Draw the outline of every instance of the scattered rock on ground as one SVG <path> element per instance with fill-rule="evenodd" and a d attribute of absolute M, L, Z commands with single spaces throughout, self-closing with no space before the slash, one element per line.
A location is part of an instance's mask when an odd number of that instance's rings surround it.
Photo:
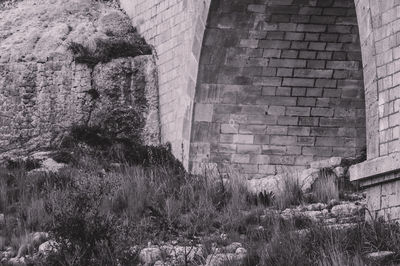
<path fill-rule="evenodd" d="M 212 254 L 207 257 L 206 262 L 206 266 L 215 266 L 232 265 L 239 264 L 243 262 L 247 255 L 247 250 L 241 247 L 240 247 L 234 252 L 236 253 L 226 253 Z"/>
<path fill-rule="evenodd" d="M 343 158 L 341 157 L 331 157 L 331 158 L 323 160 L 315 161 L 310 163 L 310 167 L 316 169 L 329 168 L 333 168 L 341 165 Z"/>
<path fill-rule="evenodd" d="M 195 262 L 200 260 L 204 257 L 204 253 L 203 248 L 201 245 L 193 246 L 187 246 L 169 245 L 165 245 L 160 247 L 161 252 L 164 254 L 167 259 L 168 260 L 174 265 L 183 265 L 188 262 Z"/>
<path fill-rule="evenodd" d="M 3 264 L 3 260 L 6 261 L 11 258 L 14 257 L 15 257 L 16 253 L 14 249 L 11 247 L 9 247 L 5 249 L 7 250 L 0 253 L 0 258 L 2 261 Z"/>
<path fill-rule="evenodd" d="M 302 191 L 306 193 L 310 192 L 312 186 L 315 182 L 320 176 L 320 171 L 319 169 L 309 168 L 311 169 L 306 169 L 301 172 L 299 176 L 299 183 L 300 181 Z"/>
<path fill-rule="evenodd" d="M 8 265 L 17 266 L 23 266 L 27 265 L 26 259 L 23 257 L 17 257 L 9 259 L 7 263 Z"/>
<path fill-rule="evenodd" d="M 348 216 L 357 215 L 361 214 L 365 207 L 364 206 L 360 204 L 350 203 L 346 203 L 338 205 L 332 207 L 331 212 L 334 215 L 339 217 L 342 216 Z"/>
<path fill-rule="evenodd" d="M 366 255 L 365 258 L 369 261 L 373 263 L 381 263 L 391 259 L 395 254 L 395 252 L 389 251 L 379 251 L 377 252 L 373 252 Z"/>
<path fill-rule="evenodd" d="M 38 249 L 38 253 L 43 256 L 45 257 L 52 253 L 56 253 L 57 252 L 59 248 L 59 244 L 55 241 L 54 240 L 50 240 L 41 244 Z"/>
<path fill-rule="evenodd" d="M 162 259 L 161 252 L 160 248 L 158 247 L 147 247 L 149 248 L 145 248 L 140 251 L 139 258 L 142 264 L 146 266 L 148 266 L 152 265 L 157 261 Z"/>

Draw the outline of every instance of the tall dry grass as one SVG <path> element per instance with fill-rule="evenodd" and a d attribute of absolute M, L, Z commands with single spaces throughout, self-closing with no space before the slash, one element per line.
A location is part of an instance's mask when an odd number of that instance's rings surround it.
<path fill-rule="evenodd" d="M 76 158 L 75 162 L 57 174 L 27 174 L 26 166 L 0 170 L 0 211 L 6 214 L 6 230 L 2 231 L 0 247 L 12 245 L 18 248 L 25 240 L 25 236 L 34 231 L 47 231 L 63 245 L 62 252 L 49 257 L 42 265 L 84 265 L 89 262 L 98 265 L 116 265 L 117 259 L 121 265 L 135 265 L 138 261 L 138 250 L 149 243 L 178 239 L 188 245 L 202 243 L 207 251 L 205 255 L 212 254 L 212 243 L 226 244 L 235 241 L 242 242 L 249 251 L 245 265 L 345 265 L 361 265 L 364 253 L 380 250 L 392 250 L 400 255 L 400 229 L 398 225 L 379 221 L 369 224 L 361 224 L 356 228 L 341 232 L 333 232 L 302 217 L 296 217 L 291 221 L 283 221 L 275 211 L 253 203 L 240 174 L 232 169 L 222 174 L 215 168 L 208 169 L 201 175 L 191 175 L 167 165 L 160 164 L 144 166 L 121 163 L 116 167 L 108 169 L 110 163 L 104 164 L 104 157 L 99 159 L 89 155 Z M 303 203 L 305 199 L 297 177 L 288 173 L 279 192 L 275 195 L 273 208 L 280 210 Z M 323 189 L 323 181 L 312 189 L 320 191 L 319 198 L 327 200 L 337 195 L 334 189 Z M 220 240 L 221 233 L 226 234 L 227 240 Z M 308 229 L 306 234 L 299 233 L 299 229 Z M 138 245 L 136 250 L 130 248 Z"/>
<path fill-rule="evenodd" d="M 277 191 L 274 197 L 274 204 L 278 209 L 283 210 L 292 206 L 296 206 L 302 204 L 304 199 L 304 195 L 302 191 L 300 182 L 297 173 L 285 171 L 286 172 L 282 172 L 282 181 L 280 182 L 280 186 L 278 186 Z"/>
<path fill-rule="evenodd" d="M 339 200 L 339 186 L 336 174 L 334 173 L 332 169 L 326 168 L 322 168 L 319 173 L 319 177 L 313 185 L 312 189 L 313 199 L 314 201 L 319 202 L 327 203 L 331 200 L 334 199 Z"/>

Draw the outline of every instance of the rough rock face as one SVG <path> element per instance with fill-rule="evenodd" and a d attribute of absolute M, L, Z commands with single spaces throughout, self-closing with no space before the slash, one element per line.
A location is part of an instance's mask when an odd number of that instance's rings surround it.
<path fill-rule="evenodd" d="M 0 154 L 22 153 L 56 144 L 71 125 L 91 125 L 106 126 L 111 123 L 116 133 L 126 135 L 126 128 L 133 127 L 132 137 L 137 137 L 143 144 L 159 144 L 159 128 L 157 75 L 153 58 L 147 51 L 129 51 L 129 45 L 139 39 L 129 19 L 125 14 L 102 3 L 89 0 L 26 0 L 9 9 L 0 9 Z M 89 64 L 76 60 L 70 45 L 75 44 L 91 55 L 98 56 L 103 59 L 93 64 Z M 122 121 L 125 125 L 123 129 L 115 124 Z M 106 56 L 100 46 L 108 47 Z M 123 49 L 128 50 L 118 54 Z"/>

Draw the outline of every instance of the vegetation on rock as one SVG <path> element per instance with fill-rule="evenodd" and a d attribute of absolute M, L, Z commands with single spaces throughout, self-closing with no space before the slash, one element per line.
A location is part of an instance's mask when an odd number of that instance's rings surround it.
<path fill-rule="evenodd" d="M 99 63 L 106 63 L 112 60 L 117 58 L 134 57 L 141 55 L 148 55 L 152 54 L 152 50 L 150 46 L 146 43 L 144 39 L 138 36 L 135 38 L 111 38 L 106 40 L 100 39 L 95 39 L 95 49 L 92 50 L 82 44 L 75 42 L 71 42 L 67 48 L 73 53 L 74 59 L 77 63 L 81 63 L 86 64 L 93 66 Z M 108 34 L 112 34 L 112 32 L 108 32 Z"/>

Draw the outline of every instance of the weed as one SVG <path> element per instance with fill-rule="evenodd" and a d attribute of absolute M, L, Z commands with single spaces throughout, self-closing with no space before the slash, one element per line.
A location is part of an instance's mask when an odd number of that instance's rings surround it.
<path fill-rule="evenodd" d="M 79 63 L 86 64 L 92 67 L 99 63 L 105 63 L 111 61 L 112 59 L 126 57 L 135 57 L 141 55 L 150 55 L 152 52 L 151 46 L 147 45 L 144 39 L 138 36 L 134 36 L 134 37 L 122 39 L 118 38 L 110 38 L 106 40 L 100 39 L 96 39 L 96 48 L 93 50 L 87 47 L 82 44 L 74 42 L 69 43 L 68 48 L 72 53 L 76 62 Z"/>
<path fill-rule="evenodd" d="M 313 200 L 316 202 L 320 202 L 327 203 L 331 200 L 334 199 L 338 200 L 339 198 L 339 189 L 337 177 L 333 170 L 329 168 L 322 168 L 319 173 L 319 177 L 314 184 L 313 183 L 312 190 Z"/>
<path fill-rule="evenodd" d="M 91 158 L 97 160 L 97 165 L 99 163 L 108 168 L 110 163 L 119 163 L 131 165 L 154 166 L 161 166 L 173 172 L 172 178 L 179 178 L 183 175 L 185 171 L 182 164 L 172 155 L 171 148 L 168 144 L 163 146 L 149 146 L 141 145 L 135 138 L 115 138 L 113 131 L 106 130 L 100 127 L 77 126 L 73 126 L 67 136 L 65 136 L 61 144 L 61 152 L 66 153 L 75 154 L 75 159 L 85 158 L 85 154 Z M 74 163 L 79 165 L 79 162 Z M 91 164 L 96 164 L 92 162 Z"/>
<path fill-rule="evenodd" d="M 296 206 L 301 204 L 303 200 L 304 196 L 301 187 L 301 185 L 298 179 L 295 175 L 288 173 L 284 173 L 282 176 L 283 180 L 282 181 L 282 186 L 278 187 L 278 191 L 275 195 L 274 200 L 274 204 L 277 208 L 282 210 L 287 208 L 291 206 Z"/>

